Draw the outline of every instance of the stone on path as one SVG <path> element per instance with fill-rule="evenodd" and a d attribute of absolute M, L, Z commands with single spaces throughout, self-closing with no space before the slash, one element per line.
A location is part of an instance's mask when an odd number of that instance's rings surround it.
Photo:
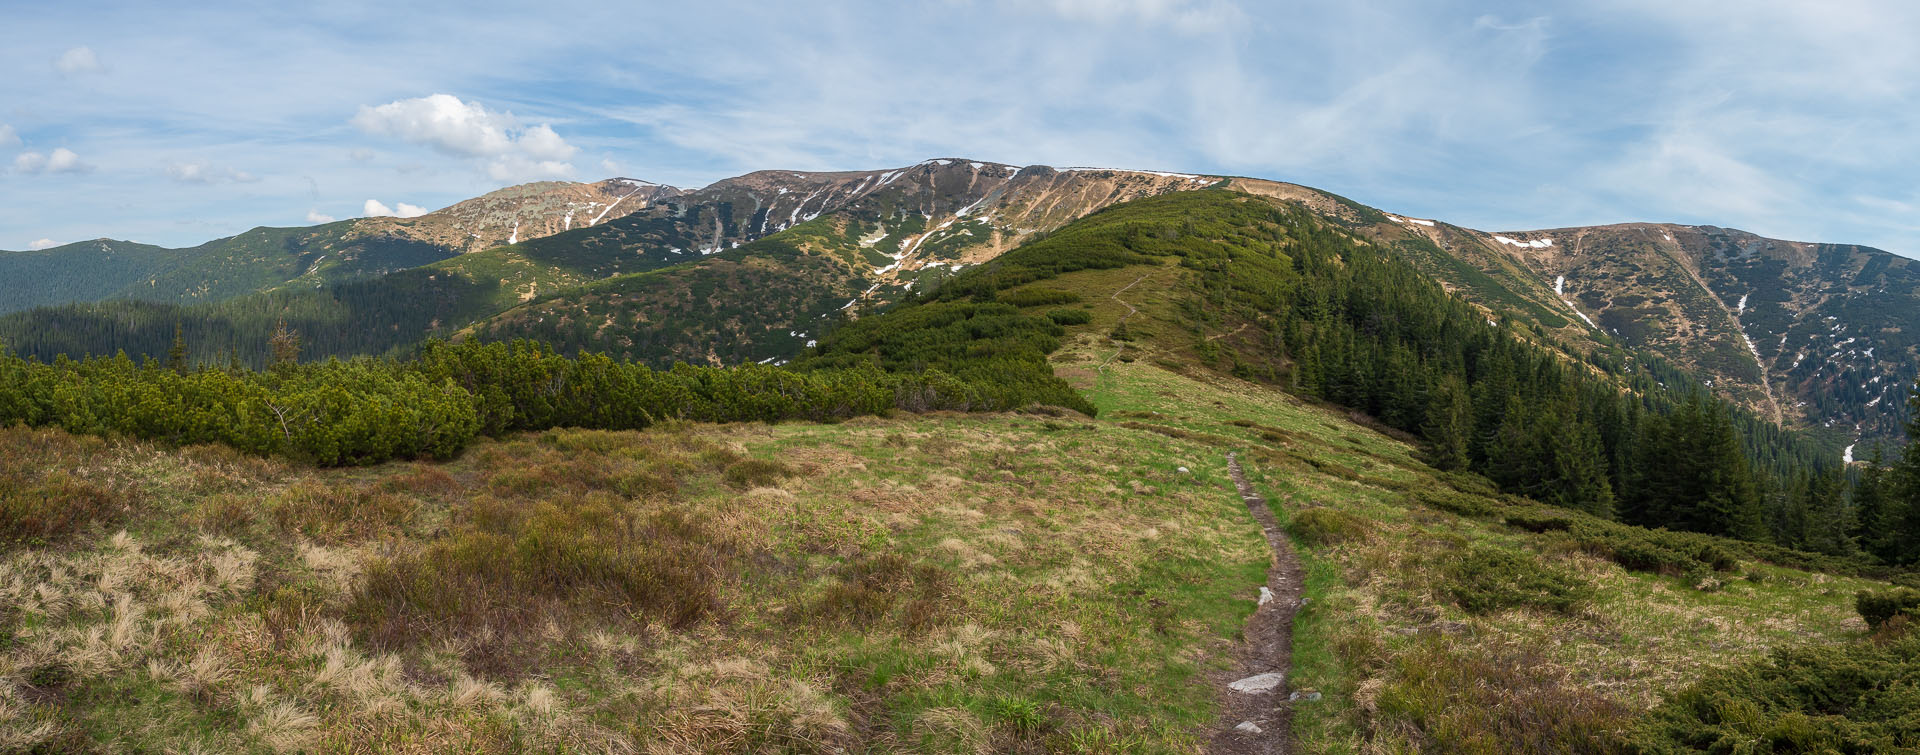
<path fill-rule="evenodd" d="M 1259 726 L 1251 721 L 1243 721 L 1235 727 L 1236 730 L 1256 735 L 1263 733 L 1263 729 Z"/>
<path fill-rule="evenodd" d="M 1275 596 L 1269 588 L 1263 585 L 1259 587 L 1259 595 L 1257 605 L 1263 606 L 1274 600 Z"/>
<path fill-rule="evenodd" d="M 1269 692 L 1285 683 L 1285 673 L 1271 672 L 1247 677 L 1228 684 L 1228 688 L 1233 691 L 1250 694 L 1261 694 Z"/>

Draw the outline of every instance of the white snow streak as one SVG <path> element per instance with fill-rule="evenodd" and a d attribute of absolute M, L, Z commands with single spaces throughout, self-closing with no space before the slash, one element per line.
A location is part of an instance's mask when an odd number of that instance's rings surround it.
<path fill-rule="evenodd" d="M 588 223 L 588 227 L 595 225 L 599 222 L 613 209 L 625 199 L 639 192 L 643 187 L 636 186 L 631 192 L 618 198 L 612 203 L 605 208 Z"/>
<path fill-rule="evenodd" d="M 1749 294 L 1743 294 L 1737 304 L 1737 310 L 1736 314 L 1743 314 L 1749 298 Z"/>
<path fill-rule="evenodd" d="M 1565 276 L 1557 276 L 1555 283 L 1555 289 L 1556 295 L 1564 296 L 1564 290 Z"/>

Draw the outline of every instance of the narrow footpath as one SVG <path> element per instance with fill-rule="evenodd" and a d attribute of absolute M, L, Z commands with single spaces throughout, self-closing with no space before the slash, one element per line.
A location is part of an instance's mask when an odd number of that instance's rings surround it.
<path fill-rule="evenodd" d="M 1256 492 L 1246 478 L 1235 453 L 1227 456 L 1232 480 L 1252 516 L 1261 524 L 1273 556 L 1266 583 L 1259 588 L 1258 607 L 1246 624 L 1233 672 L 1220 677 L 1224 712 L 1209 745 L 1210 753 L 1282 755 L 1292 752 L 1290 684 L 1293 619 L 1300 606 L 1303 586 L 1302 570 L 1296 554 L 1265 499 Z"/>

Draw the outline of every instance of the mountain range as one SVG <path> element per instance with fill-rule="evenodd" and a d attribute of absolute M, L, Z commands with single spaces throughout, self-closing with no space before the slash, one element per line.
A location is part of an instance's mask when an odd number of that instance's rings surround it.
<path fill-rule="evenodd" d="M 26 355 L 166 354 L 178 326 L 197 358 L 261 362 L 268 333 L 283 322 L 303 335 L 307 358 L 405 351 L 426 338 L 532 339 L 658 365 L 780 362 L 797 357 L 839 324 L 937 287 L 957 269 L 992 264 L 999 255 L 1110 206 L 1174 191 L 1228 190 L 1302 207 L 1358 238 L 1391 250 L 1488 314 L 1575 359 L 1655 372 L 1663 380 L 1690 380 L 1787 427 L 1805 429 L 1836 449 L 1899 436 L 1906 418 L 1905 393 L 1920 373 L 1920 267 L 1912 260 L 1862 246 L 1782 241 L 1720 227 L 1649 223 L 1536 230 L 1485 231 L 1383 211 L 1313 188 L 1261 179 L 1149 171 L 1012 165 L 947 157 L 894 169 L 840 172 L 758 171 L 690 191 L 623 177 L 594 183 L 547 182 L 510 187 L 415 218 L 363 218 L 301 228 L 261 228 L 182 250 L 100 239 L 33 252 L 1 252 L 0 343 Z"/>

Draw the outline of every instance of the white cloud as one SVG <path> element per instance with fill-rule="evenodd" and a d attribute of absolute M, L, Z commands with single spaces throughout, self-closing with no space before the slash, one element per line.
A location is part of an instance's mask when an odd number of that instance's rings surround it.
<path fill-rule="evenodd" d="M 487 175 L 497 181 L 525 181 L 563 179 L 572 177 L 575 173 L 575 167 L 569 162 L 546 160 L 533 160 L 519 155 L 509 155 L 489 161 L 487 168 Z"/>
<path fill-rule="evenodd" d="M 619 175 L 621 171 L 621 167 L 619 163 L 610 158 L 604 158 L 600 161 L 599 166 L 602 172 L 610 176 L 615 176 Z"/>
<path fill-rule="evenodd" d="M 0 147 L 20 145 L 21 140 L 13 127 L 7 124 L 0 124 Z"/>
<path fill-rule="evenodd" d="M 90 47 L 83 46 L 68 49 L 53 60 L 54 69 L 67 76 L 73 76 L 88 73 L 98 73 L 106 70 Z"/>
<path fill-rule="evenodd" d="M 14 170 L 21 173 L 35 174 L 42 173 L 84 173 L 92 170 L 93 166 L 81 161 L 77 154 L 64 147 L 55 149 L 50 155 L 32 151 L 22 153 L 17 156 L 13 164 Z"/>
<path fill-rule="evenodd" d="M 309 210 L 306 216 L 306 222 L 313 224 L 322 224 L 335 222 L 336 218 L 330 215 L 324 214 L 314 210 Z"/>
<path fill-rule="evenodd" d="M 58 245 L 58 243 L 48 238 L 42 238 L 29 243 L 29 249 L 36 251 L 47 249 Z"/>
<path fill-rule="evenodd" d="M 349 152 L 349 158 L 357 162 L 366 162 L 370 161 L 376 156 L 373 150 L 365 148 L 355 148 Z"/>
<path fill-rule="evenodd" d="M 205 162 L 186 162 L 169 165 L 165 172 L 175 181 L 183 183 L 212 184 L 224 182 L 247 183 L 258 181 L 258 177 L 246 172 L 222 166 L 213 166 Z"/>
<path fill-rule="evenodd" d="M 367 217 L 390 217 L 409 218 L 418 217 L 428 213 L 428 209 L 402 202 L 398 204 L 398 211 L 374 199 L 367 199 L 363 206 L 363 215 Z"/>
<path fill-rule="evenodd" d="M 487 174 L 497 180 L 509 181 L 567 177 L 574 173 L 574 166 L 568 162 L 578 151 L 546 123 L 524 128 L 512 114 L 490 111 L 477 102 L 465 102 L 452 95 L 436 94 L 426 97 L 401 100 L 373 107 L 362 106 L 351 123 L 365 132 L 427 146 L 448 155 L 484 161 Z"/>

